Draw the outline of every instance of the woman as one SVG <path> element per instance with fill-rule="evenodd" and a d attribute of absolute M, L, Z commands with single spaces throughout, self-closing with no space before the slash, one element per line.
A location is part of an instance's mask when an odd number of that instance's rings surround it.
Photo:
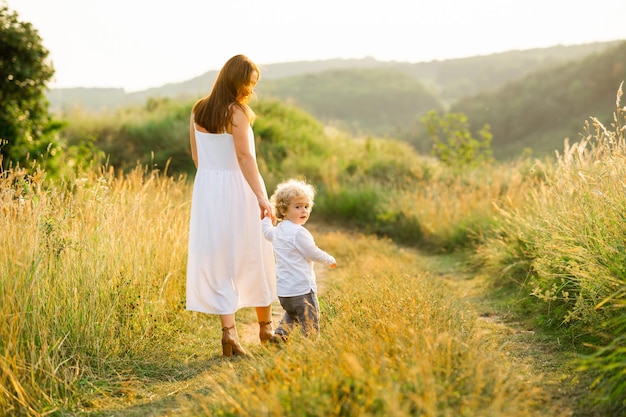
<path fill-rule="evenodd" d="M 244 55 L 237 55 L 228 60 L 218 75 L 210 94 L 196 102 L 192 110 L 190 124 L 190 141 L 192 157 L 196 166 L 191 209 L 186 293 L 188 310 L 219 315 L 222 329 L 222 347 L 224 356 L 247 354 L 240 344 L 236 329 L 235 312 L 242 307 L 255 307 L 260 326 L 259 335 L 262 344 L 272 338 L 271 304 L 276 298 L 275 266 L 272 245 L 263 238 L 261 220 L 265 213 L 272 212 L 263 180 L 258 171 L 252 127 L 255 115 L 248 105 L 260 75 L 258 67 Z"/>

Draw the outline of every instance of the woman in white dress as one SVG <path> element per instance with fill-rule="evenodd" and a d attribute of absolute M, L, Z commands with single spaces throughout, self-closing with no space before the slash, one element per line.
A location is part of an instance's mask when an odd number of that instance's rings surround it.
<path fill-rule="evenodd" d="M 244 55 L 236 55 L 227 61 L 218 76 L 209 95 L 197 101 L 193 107 L 190 122 L 190 142 L 192 156 L 197 169 L 194 181 L 191 210 L 187 271 L 186 306 L 188 310 L 220 315 L 223 356 L 246 355 L 245 350 L 240 345 L 236 327 L 235 312 L 243 307 L 255 307 L 260 327 L 258 332 L 262 344 L 272 338 L 271 303 L 277 299 L 276 292 L 275 264 L 272 247 L 263 237 L 261 221 L 265 214 L 272 212 L 265 185 L 258 169 L 252 126 L 255 115 L 248 105 L 260 75 L 258 67 Z"/>

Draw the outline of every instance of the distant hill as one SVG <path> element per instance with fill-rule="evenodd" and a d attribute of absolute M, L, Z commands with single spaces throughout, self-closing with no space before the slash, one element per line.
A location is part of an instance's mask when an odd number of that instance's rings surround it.
<path fill-rule="evenodd" d="M 259 95 L 274 96 L 297 104 L 325 123 L 331 123 L 355 134 L 396 137 L 407 140 L 423 151 L 430 147 L 419 128 L 419 118 L 430 109 L 466 111 L 472 125 L 478 127 L 484 122 L 491 123 L 494 136 L 493 146 L 497 156 L 515 155 L 526 145 L 539 152 L 552 151 L 554 146 L 561 146 L 565 132 L 573 132 L 575 120 L 579 127 L 588 115 L 599 115 L 603 108 L 594 106 L 606 100 L 594 95 L 596 102 L 582 98 L 598 84 L 611 81 L 605 75 L 594 81 L 603 71 L 593 73 L 594 61 L 606 51 L 619 46 L 623 40 L 570 46 L 557 46 L 458 59 L 415 63 L 378 61 L 372 58 L 293 62 L 262 66 L 262 76 L 258 86 Z M 193 100 L 208 94 L 217 75 L 217 71 L 210 71 L 190 80 L 132 93 L 119 89 L 76 88 L 72 89 L 51 89 L 47 95 L 52 111 L 60 112 L 78 107 L 99 112 L 130 106 L 144 105 L 149 98 L 169 98 L 175 100 Z M 584 111 L 559 113 L 558 106 L 563 100 L 585 102 Z M 565 94 L 552 89 L 556 85 L 575 92 L 574 85 L 583 90 L 576 94 Z M 570 72 L 584 60 L 590 68 L 577 75 Z M 580 75 L 590 80 L 576 82 Z M 551 117 L 553 110 L 560 116 Z M 566 82 L 566 73 L 572 75 Z"/>
<path fill-rule="evenodd" d="M 616 41 L 570 46 L 558 46 L 537 49 L 512 51 L 496 54 L 444 61 L 412 64 L 405 67 L 406 71 L 426 84 L 434 87 L 440 98 L 445 103 L 452 104 L 465 97 L 497 90 L 502 86 L 512 81 L 523 78 L 540 70 L 550 68 L 561 63 L 577 61 L 587 56 L 605 51 L 607 49 L 618 45 L 621 41 Z"/>
<path fill-rule="evenodd" d="M 209 71 L 201 75 L 179 83 L 171 83 L 161 86 L 127 94 L 123 89 L 99 88 L 74 88 L 50 89 L 47 94 L 52 110 L 57 112 L 78 107 L 96 111 L 109 110 L 132 105 L 143 104 L 150 98 L 166 98 L 187 100 L 204 96 L 209 93 L 219 71 Z M 363 68 L 377 68 L 389 66 L 390 63 L 378 61 L 372 58 L 364 58 L 362 59 L 336 59 L 272 64 L 261 67 L 262 77 L 258 87 L 261 87 L 267 81 L 307 74 L 321 73 L 329 70 Z"/>
<path fill-rule="evenodd" d="M 530 148 L 537 154 L 554 154 L 555 149 L 562 150 L 564 139 L 569 138 L 571 143 L 578 141 L 583 130 L 584 121 L 593 116 L 609 125 L 616 107 L 615 103 L 617 90 L 622 82 L 626 81 L 626 41 L 618 45 L 590 55 L 578 61 L 558 65 L 537 71 L 503 86 L 494 92 L 484 93 L 462 99 L 452 106 L 451 111 L 465 113 L 476 130 L 486 123 L 490 124 L 494 138 L 492 144 L 497 157 L 515 156 L 522 148 Z M 626 100 L 622 100 L 622 105 L 626 105 Z"/>
<path fill-rule="evenodd" d="M 357 134 L 365 134 L 383 136 L 397 134 L 409 124 L 417 114 L 423 114 L 432 109 L 441 109 L 442 105 L 437 98 L 431 93 L 415 78 L 394 68 L 375 68 L 371 69 L 350 69 L 329 71 L 267 81 L 259 89 L 259 95 L 273 97 L 293 104 L 307 111 L 323 122 Z"/>
<path fill-rule="evenodd" d="M 270 64 L 262 67 L 262 77 L 258 87 L 262 88 L 264 82 L 303 75 L 314 74 L 335 70 L 384 68 L 399 70 L 413 76 L 425 85 L 445 103 L 451 103 L 463 97 L 496 88 L 505 83 L 556 63 L 579 59 L 592 53 L 601 51 L 618 42 L 603 42 L 582 45 L 559 46 L 501 53 L 467 58 L 416 63 L 379 61 L 372 58 L 352 59 L 337 59 Z M 90 110 L 104 110 L 145 103 L 148 98 L 168 97 L 174 99 L 198 98 L 208 94 L 217 75 L 217 71 L 209 71 L 189 80 L 131 93 L 127 93 L 122 89 L 100 88 L 82 88 L 50 89 L 47 94 L 52 110 L 57 111 L 79 107 Z"/>

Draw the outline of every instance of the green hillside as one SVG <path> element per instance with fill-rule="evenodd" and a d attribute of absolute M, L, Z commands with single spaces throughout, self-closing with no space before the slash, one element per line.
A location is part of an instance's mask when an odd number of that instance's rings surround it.
<path fill-rule="evenodd" d="M 382 136 L 399 131 L 418 115 L 423 114 L 431 109 L 440 109 L 441 105 L 436 97 L 426 90 L 418 80 L 402 72 L 391 69 L 351 69 L 331 71 L 317 74 L 311 74 L 266 82 L 259 88 L 259 94 L 276 97 L 284 101 L 289 101 L 311 113 L 326 124 L 331 124 L 348 131 Z"/>
<path fill-rule="evenodd" d="M 461 97 L 496 88 L 504 83 L 545 67 L 561 62 L 579 59 L 592 53 L 601 51 L 618 42 L 603 42 L 582 45 L 562 46 L 507 52 L 483 56 L 448 60 L 415 63 L 379 61 L 370 57 L 359 59 L 336 59 L 279 63 L 260 66 L 263 73 L 261 83 L 305 75 L 339 70 L 384 68 L 402 71 L 416 78 L 440 95 L 441 100 L 450 103 Z M 191 79 L 177 83 L 172 83 L 136 92 L 126 92 L 120 88 L 73 88 L 51 89 L 47 95 L 53 110 L 59 111 L 80 106 L 89 110 L 115 109 L 133 104 L 142 104 L 149 98 L 187 99 L 202 96 L 209 92 L 218 72 L 213 69 Z"/>
<path fill-rule="evenodd" d="M 479 56 L 460 59 L 413 64 L 405 68 L 409 73 L 428 85 L 436 87 L 442 101 L 452 104 L 465 97 L 496 90 L 502 86 L 514 80 L 520 79 L 535 72 L 550 68 L 561 63 L 577 61 L 593 54 L 603 52 L 609 48 L 618 45 L 618 41 L 569 46 L 558 46 L 525 50 L 518 50 L 483 56 Z"/>
<path fill-rule="evenodd" d="M 493 148 L 497 157 L 516 156 L 522 148 L 530 148 L 537 154 L 553 153 L 555 149 L 562 149 L 564 139 L 569 138 L 571 142 L 577 141 L 582 133 L 584 121 L 593 115 L 604 123 L 611 123 L 611 115 L 615 110 L 616 94 L 621 82 L 626 81 L 626 41 L 604 52 L 594 54 L 578 62 L 572 62 L 533 73 L 520 80 L 512 82 L 496 91 L 462 99 L 450 109 L 454 112 L 461 112 L 467 115 L 474 128 L 478 129 L 485 123 L 490 124 L 493 135 Z"/>
<path fill-rule="evenodd" d="M 372 58 L 284 63 L 262 66 L 263 75 L 258 86 L 259 97 L 274 97 L 295 103 L 325 123 L 334 125 L 352 134 L 391 137 L 406 140 L 423 152 L 428 152 L 430 143 L 421 126 L 420 117 L 430 109 L 466 112 L 471 124 L 477 129 L 489 122 L 494 134 L 493 147 L 497 158 L 517 155 L 526 147 L 531 147 L 536 155 L 550 153 L 561 146 L 565 137 L 576 139 L 584 120 L 591 115 L 610 115 L 619 81 L 625 78 L 616 61 L 620 52 L 615 50 L 624 43 L 616 41 L 583 45 L 551 47 L 450 60 L 415 63 L 378 61 Z M 93 111 L 110 111 L 130 106 L 142 106 L 154 99 L 167 99 L 190 102 L 208 93 L 216 76 L 217 71 L 211 71 L 189 80 L 133 93 L 118 89 L 52 89 L 47 94 L 54 113 L 64 113 L 77 108 Z"/>

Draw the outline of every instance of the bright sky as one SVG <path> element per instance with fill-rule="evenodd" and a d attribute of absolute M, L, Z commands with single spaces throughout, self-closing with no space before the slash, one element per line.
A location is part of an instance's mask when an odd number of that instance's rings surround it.
<path fill-rule="evenodd" d="M 57 73 L 49 87 L 118 87 L 130 92 L 186 80 L 220 68 L 227 59 L 242 52 L 260 65 L 307 60 L 372 57 L 385 61 L 417 62 L 483 55 L 517 49 L 581 44 L 599 41 L 626 40 L 626 0 L 597 0 L 593 2 L 565 0 L 318 0 L 312 1 L 280 0 L 1 0 L 6 1 L 10 10 L 17 12 L 20 20 L 32 23 L 41 36 Z"/>

